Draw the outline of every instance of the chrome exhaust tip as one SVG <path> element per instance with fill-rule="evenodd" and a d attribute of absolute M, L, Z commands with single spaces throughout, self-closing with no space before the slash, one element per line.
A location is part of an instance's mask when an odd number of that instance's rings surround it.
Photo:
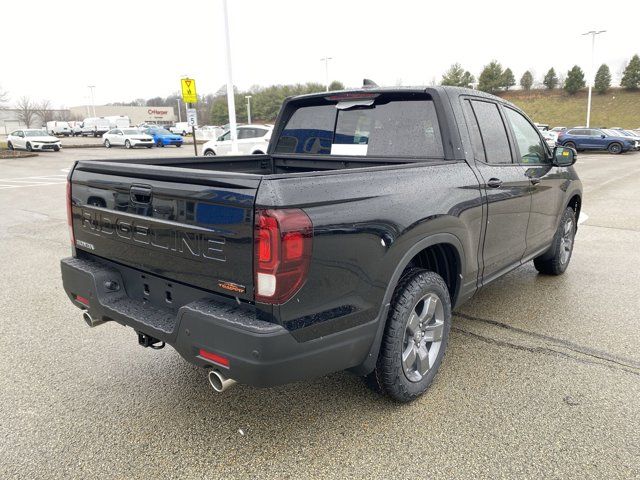
<path fill-rule="evenodd" d="M 221 393 L 236 384 L 235 380 L 227 378 L 216 370 L 211 370 L 208 375 L 209 382 L 214 390 L 219 393 Z"/>
<path fill-rule="evenodd" d="M 95 327 L 104 323 L 106 323 L 104 321 L 95 319 L 87 312 L 89 311 L 84 311 L 83 314 L 83 318 L 86 324 L 90 327 Z"/>

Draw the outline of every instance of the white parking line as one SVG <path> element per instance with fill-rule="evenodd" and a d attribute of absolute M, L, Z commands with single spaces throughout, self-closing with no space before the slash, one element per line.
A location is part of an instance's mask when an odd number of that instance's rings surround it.
<path fill-rule="evenodd" d="M 39 179 L 54 180 L 59 180 L 66 177 L 66 175 L 58 174 L 53 174 L 49 175 L 31 176 L 26 177 L 0 178 L 0 182 L 8 181 L 23 180 L 35 180 Z"/>
<path fill-rule="evenodd" d="M 33 187 L 42 186 L 59 185 L 63 185 L 67 182 L 58 182 L 54 183 L 40 183 L 36 184 L 14 185 L 4 185 L 0 184 L 0 190 L 9 189 L 22 188 Z"/>
<path fill-rule="evenodd" d="M 588 216 L 585 212 L 581 212 L 578 220 L 578 224 L 581 224 L 588 220 L 589 217 Z"/>
<path fill-rule="evenodd" d="M 66 175 L 60 174 L 53 174 L 51 175 L 45 175 L 25 177 L 4 178 L 0 180 L 0 190 L 41 186 L 60 185 L 66 183 Z"/>

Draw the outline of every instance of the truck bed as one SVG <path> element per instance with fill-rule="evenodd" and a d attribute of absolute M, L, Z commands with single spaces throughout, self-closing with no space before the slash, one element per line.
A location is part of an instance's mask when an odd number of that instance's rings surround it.
<path fill-rule="evenodd" d="M 140 170 L 140 166 L 164 167 L 165 172 L 169 169 L 183 169 L 259 175 L 282 175 L 300 173 L 323 172 L 359 168 L 388 166 L 413 163 L 425 160 L 381 158 L 369 157 L 364 159 L 346 156 L 329 156 L 324 155 L 311 159 L 301 159 L 293 155 L 260 155 L 231 156 L 219 157 L 166 158 L 124 159 L 115 159 L 107 161 L 86 161 L 80 162 L 84 169 L 105 172 L 111 169 L 121 174 L 125 170 Z M 149 173 L 156 173 L 155 169 Z"/>

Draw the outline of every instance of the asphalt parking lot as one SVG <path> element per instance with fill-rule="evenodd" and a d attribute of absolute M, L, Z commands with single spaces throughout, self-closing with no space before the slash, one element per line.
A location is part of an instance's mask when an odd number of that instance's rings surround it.
<path fill-rule="evenodd" d="M 143 150 L 71 149 L 27 159 L 0 160 L 0 448 L 0 478 L 515 478 L 638 478 L 640 474 L 640 172 L 640 152 L 622 155 L 580 154 L 577 166 L 585 187 L 582 219 L 570 268 L 563 277 L 542 277 L 528 264 L 487 287 L 455 314 L 447 356 L 430 392 L 409 405 L 396 405 L 372 393 L 354 375 L 338 373 L 311 381 L 265 390 L 239 385 L 219 395 L 208 384 L 205 372 L 186 363 L 170 348 L 158 351 L 138 347 L 134 331 L 111 323 L 90 330 L 62 290 L 58 260 L 70 254 L 65 207 L 65 175 L 74 159 L 191 155 L 191 148 Z"/>

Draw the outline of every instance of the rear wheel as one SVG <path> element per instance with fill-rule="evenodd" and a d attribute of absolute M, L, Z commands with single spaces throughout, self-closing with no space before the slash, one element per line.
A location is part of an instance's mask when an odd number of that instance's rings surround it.
<path fill-rule="evenodd" d="M 534 267 L 541 273 L 551 275 L 562 275 L 566 270 L 570 261 L 574 244 L 576 229 L 576 223 L 575 212 L 571 207 L 567 207 L 564 213 L 557 231 L 554 237 L 552 245 L 549 250 L 542 255 L 534 259 Z"/>
<path fill-rule="evenodd" d="M 612 143 L 608 146 L 607 150 L 608 148 L 609 153 L 614 154 L 620 154 L 622 151 L 622 145 L 618 143 Z"/>
<path fill-rule="evenodd" d="M 124 145 L 126 149 L 131 149 L 131 147 L 132 147 L 130 142 L 128 139 L 126 140 Z"/>
<path fill-rule="evenodd" d="M 379 354 L 375 369 L 366 379 L 369 386 L 399 402 L 408 402 L 418 397 L 428 389 L 438 371 L 445 353 L 451 321 L 451 304 L 448 289 L 443 279 L 436 273 L 424 270 L 414 269 L 407 273 L 396 287 Z"/>
<path fill-rule="evenodd" d="M 565 145 L 563 146 L 571 148 L 576 149 L 576 144 L 573 142 L 570 141 L 563 144 Z"/>
<path fill-rule="evenodd" d="M 14 150 L 14 147 L 12 143 L 10 142 L 7 143 L 7 148 L 10 150 Z"/>
<path fill-rule="evenodd" d="M 212 150 L 208 149 L 206 151 L 205 149 L 204 156 L 215 156 L 215 154 Z"/>

